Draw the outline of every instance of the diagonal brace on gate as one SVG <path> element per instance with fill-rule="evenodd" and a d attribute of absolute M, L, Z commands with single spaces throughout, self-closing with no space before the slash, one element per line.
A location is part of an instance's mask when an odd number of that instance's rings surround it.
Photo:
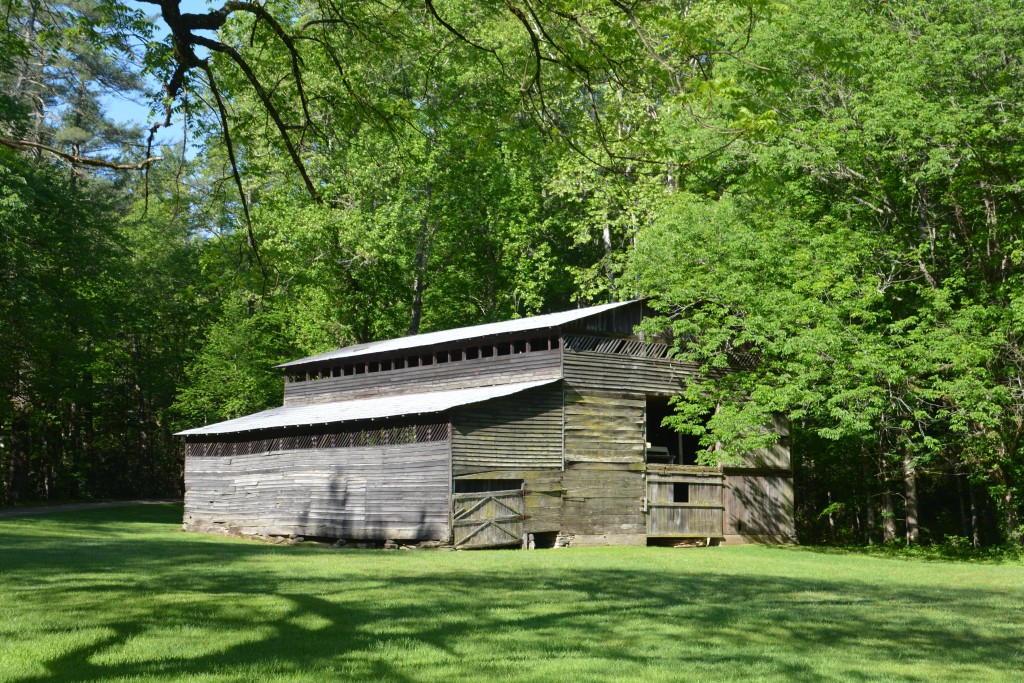
<path fill-rule="evenodd" d="M 479 500 L 469 508 L 465 508 L 455 513 L 454 518 L 459 520 L 475 512 L 486 505 L 489 502 L 494 502 L 507 510 L 512 514 L 521 517 L 520 512 L 506 503 L 495 497 L 491 496 L 487 496 Z"/>

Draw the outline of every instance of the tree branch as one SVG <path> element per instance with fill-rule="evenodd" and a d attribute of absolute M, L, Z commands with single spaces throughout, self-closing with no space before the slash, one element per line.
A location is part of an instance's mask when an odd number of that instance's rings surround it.
<path fill-rule="evenodd" d="M 97 158 L 68 153 L 44 144 L 29 141 L 15 140 L 0 136 L 0 144 L 19 151 L 37 150 L 46 152 L 71 163 L 86 166 L 116 170 L 143 170 L 157 161 L 163 160 L 160 156 L 149 157 L 138 163 L 119 163 Z"/>
<path fill-rule="evenodd" d="M 208 64 L 204 64 L 203 68 L 209 80 L 209 86 L 214 98 L 222 126 L 222 136 L 225 142 L 226 149 L 232 170 L 232 174 L 243 209 L 247 233 L 247 241 L 253 253 L 265 281 L 267 277 L 267 272 L 262 262 L 252 225 L 248 202 L 242 182 L 232 140 L 229 131 L 227 113 L 223 100 L 214 80 L 212 70 Z"/>
<path fill-rule="evenodd" d="M 295 167 L 298 171 L 310 196 L 319 203 L 321 198 L 310 178 L 303 162 L 288 133 L 288 128 L 282 118 L 280 113 L 249 64 L 234 48 L 223 43 L 200 36 L 193 36 L 194 42 L 213 51 L 227 55 L 237 65 L 256 92 L 267 113 L 274 122 L 281 136 L 287 151 Z M 205 69 L 211 79 L 212 73 L 207 65 Z"/>

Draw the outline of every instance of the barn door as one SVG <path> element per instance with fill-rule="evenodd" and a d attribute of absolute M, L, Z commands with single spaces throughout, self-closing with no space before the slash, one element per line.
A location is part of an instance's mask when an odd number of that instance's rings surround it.
<path fill-rule="evenodd" d="M 523 489 L 453 494 L 453 525 L 454 547 L 459 548 L 483 548 L 521 545 L 524 532 L 524 514 L 525 508 L 524 493 Z"/>

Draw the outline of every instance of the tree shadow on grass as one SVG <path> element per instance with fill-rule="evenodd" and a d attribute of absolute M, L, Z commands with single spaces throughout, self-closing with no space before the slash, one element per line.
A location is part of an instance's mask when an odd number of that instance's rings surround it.
<path fill-rule="evenodd" d="M 174 680 L 210 675 L 229 680 L 331 677 L 401 681 L 526 679 L 533 680 L 591 680 L 768 679 L 799 681 L 879 679 L 879 664 L 899 662 L 894 678 L 927 681 L 935 670 L 976 678 L 981 671 L 1011 680 L 1023 670 L 1021 614 L 999 612 L 1020 599 L 1020 590 L 997 596 L 902 585 L 821 578 L 780 579 L 735 569 L 712 573 L 688 566 L 686 552 L 636 548 L 645 558 L 607 568 L 625 554 L 607 556 L 567 551 L 456 554 L 333 551 L 220 542 L 188 533 L 135 542 L 124 534 L 106 534 L 112 523 L 96 518 L 76 520 L 83 542 L 65 539 L 65 563 L 49 553 L 18 552 L 19 542 L 37 549 L 43 540 L 3 534 L 1 581 L 18 587 L 23 610 L 57 603 L 76 611 L 98 634 L 86 642 L 62 650 L 41 662 L 44 673 L 13 678 L 19 683 L 140 678 Z M 86 624 L 57 624 L 48 627 L 58 637 Z"/>

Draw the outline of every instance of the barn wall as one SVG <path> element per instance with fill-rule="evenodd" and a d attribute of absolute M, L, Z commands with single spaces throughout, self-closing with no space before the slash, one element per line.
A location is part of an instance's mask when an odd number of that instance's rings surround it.
<path fill-rule="evenodd" d="M 646 537 L 646 524 L 642 506 L 644 495 L 644 454 L 643 419 L 645 400 L 643 394 L 592 390 L 568 383 L 565 387 L 565 471 L 563 475 L 562 532 L 574 535 L 573 545 L 604 544 L 643 544 Z"/>
<path fill-rule="evenodd" d="M 725 469 L 725 512 L 724 529 L 727 541 L 795 542 L 794 499 L 790 446 L 790 425 L 786 418 L 778 415 L 769 426 L 780 435 L 778 442 L 767 448 L 756 451 L 745 458 L 744 466 Z"/>
<path fill-rule="evenodd" d="M 452 459 L 453 473 L 457 475 L 497 469 L 560 469 L 562 464 L 562 388 L 557 383 L 510 396 L 473 405 L 455 411 L 452 417 Z"/>
<path fill-rule="evenodd" d="M 558 532 L 561 522 L 562 411 L 562 387 L 557 384 L 459 409 L 452 415 L 452 472 L 456 480 L 518 480 L 523 482 L 525 491 L 525 515 L 524 529 L 527 533 Z"/>
<path fill-rule="evenodd" d="M 449 489 L 448 440 L 395 446 L 278 451 L 235 456 L 188 456 L 185 467 L 185 529 L 204 531 L 229 531 L 235 533 L 292 534 L 367 540 L 430 539 L 447 540 L 449 533 Z"/>
<path fill-rule="evenodd" d="M 746 540 L 772 542 L 790 542 L 795 540 L 793 480 L 791 472 L 783 471 L 728 469 L 725 478 L 725 534 L 728 541 Z"/>
<path fill-rule="evenodd" d="M 584 388 L 603 389 L 661 394 L 678 394 L 686 383 L 699 375 L 698 368 L 694 365 L 664 358 L 648 358 L 586 351 L 582 352 L 565 349 L 563 370 L 566 381 L 573 386 Z"/>
<path fill-rule="evenodd" d="M 298 382 L 286 382 L 284 389 L 284 405 L 297 405 L 344 400 L 418 391 L 438 391 L 513 382 L 527 382 L 560 377 L 560 350 L 550 350 L 449 362 L 441 364 Z"/>
<path fill-rule="evenodd" d="M 725 480 L 723 530 L 727 541 L 787 541 L 795 539 L 792 477 L 790 469 L 790 445 L 788 420 L 778 416 L 770 427 L 781 435 L 777 444 L 746 457 L 745 467 L 730 470 Z M 585 394 L 614 389 L 627 389 L 638 397 L 642 411 L 643 394 L 675 394 L 698 375 L 698 368 L 690 364 L 664 358 L 653 358 L 575 350 L 565 348 L 563 370 L 566 382 Z M 567 402 L 566 457 L 567 464 L 575 458 L 570 451 L 595 447 L 601 442 L 609 443 L 602 456 L 605 461 L 643 462 L 643 437 L 637 438 L 631 452 L 628 438 L 622 439 L 629 431 L 620 423 L 618 427 L 607 426 L 598 432 L 574 424 L 574 418 Z M 564 513 L 565 519 L 580 518 L 580 527 L 585 527 L 590 505 L 566 500 Z M 570 488 L 570 467 L 566 473 L 566 491 Z M 635 488 L 618 481 L 619 486 L 625 485 L 631 496 Z M 608 527 L 614 526 L 620 520 L 608 518 Z M 575 432 L 579 435 L 574 446 L 570 435 Z M 626 510 L 625 501 L 617 501 L 622 510 Z M 606 501 L 606 509 L 611 510 L 612 502 Z M 593 405 L 588 410 L 593 413 L 598 409 Z M 609 439 L 609 429 L 617 436 Z"/>

